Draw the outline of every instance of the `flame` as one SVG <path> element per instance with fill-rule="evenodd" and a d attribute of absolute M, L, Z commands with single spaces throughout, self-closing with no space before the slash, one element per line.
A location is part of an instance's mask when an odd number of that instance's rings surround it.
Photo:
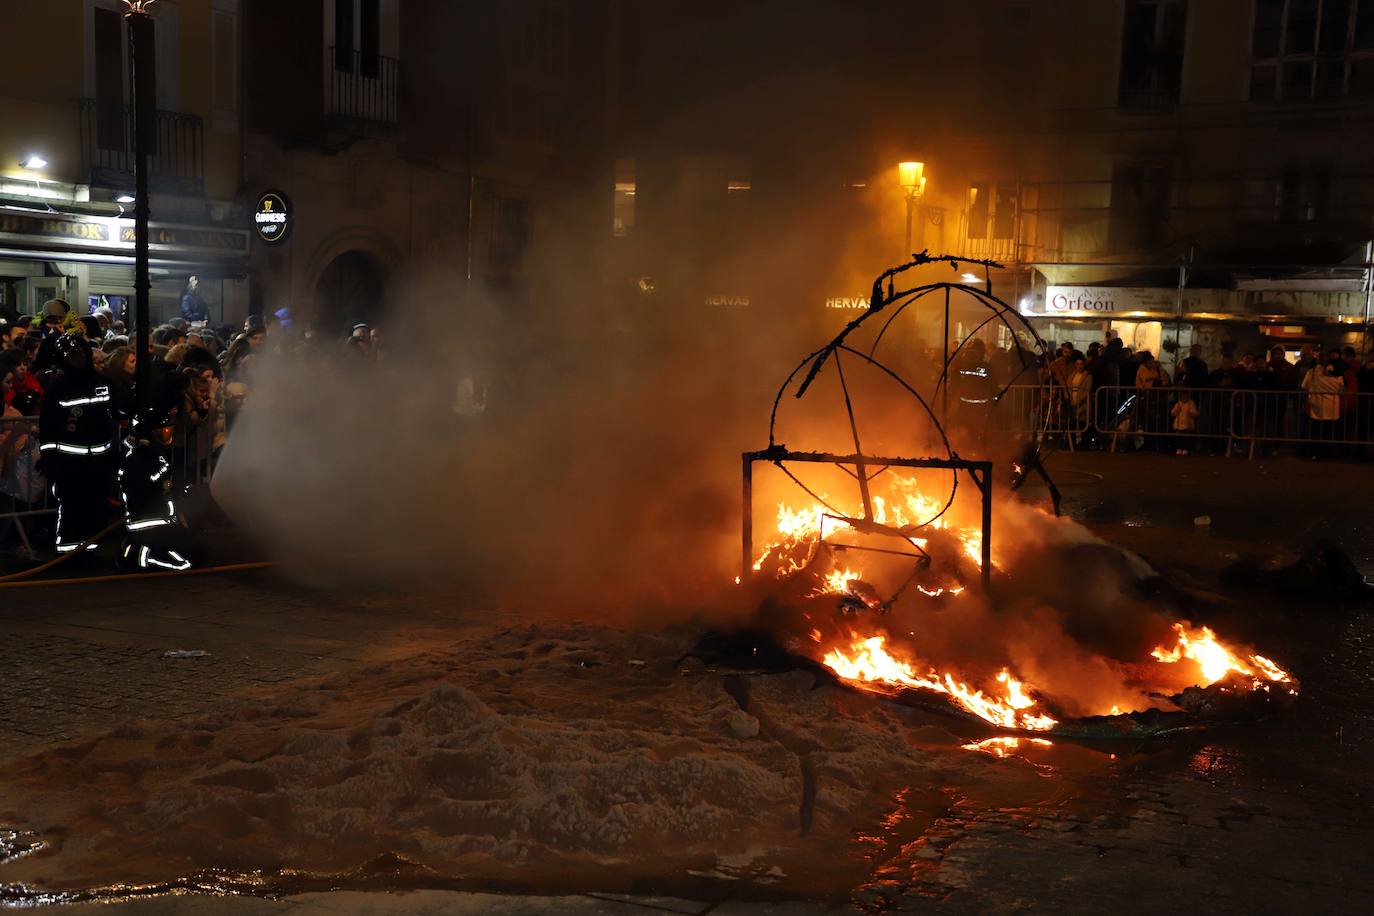
<path fill-rule="evenodd" d="M 1209 686 L 1233 674 L 1250 678 L 1254 689 L 1268 689 L 1268 682 L 1289 685 L 1289 692 L 1295 694 L 1291 676 L 1269 659 L 1258 655 L 1248 655 L 1244 659 L 1218 640 L 1209 626 L 1193 629 L 1182 623 L 1175 623 L 1173 627 L 1178 636 L 1177 644 L 1172 648 L 1156 647 L 1151 654 L 1159 662 L 1172 664 L 1186 658 L 1196 663 L 1203 678 L 1200 686 Z"/>
<path fill-rule="evenodd" d="M 776 538 L 764 546 L 753 563 L 754 570 L 763 570 L 772 559 L 778 578 L 784 578 L 801 570 L 812 557 L 815 545 L 837 534 L 853 530 L 851 525 L 834 516 L 838 514 L 856 518 L 861 514 L 856 507 L 847 507 L 823 493 L 822 497 L 843 511 L 834 512 L 819 503 L 798 509 L 779 502 L 775 520 Z M 944 513 L 945 502 L 921 492 L 916 479 L 891 472 L 884 477 L 887 495 L 872 494 L 872 521 L 899 529 L 923 524 L 934 530 L 950 530 L 960 542 L 967 557 L 976 565 L 981 567 L 982 530 L 976 526 L 955 528 Z M 918 548 L 926 548 L 927 539 L 913 536 L 906 539 Z"/>
<path fill-rule="evenodd" d="M 851 584 L 861 579 L 861 574 L 847 568 L 833 571 L 826 576 L 822 586 L 812 595 L 833 594 L 848 594 Z"/>
<path fill-rule="evenodd" d="M 1052 746 L 1054 742 L 1042 738 L 1007 736 L 995 736 L 977 742 L 961 745 L 961 749 L 972 751 L 987 753 L 1000 758 L 1012 757 L 1012 752 L 1020 748 L 1023 741 L 1029 744 L 1044 746 Z"/>
<path fill-rule="evenodd" d="M 881 635 L 854 639 L 848 651 L 834 647 L 821 660 L 842 678 L 864 688 L 882 691 L 887 688 L 898 687 L 926 690 L 946 695 L 959 706 L 990 723 L 1006 728 L 1036 731 L 1048 730 L 1057 724 L 1057 719 L 1031 711 L 1036 704 L 1023 682 L 1016 680 L 1005 668 L 998 676 L 996 681 L 1005 686 L 1006 696 L 1002 698 L 986 695 L 954 677 L 952 673 L 938 673 L 932 667 L 926 675 L 918 675 L 913 666 L 892 656 L 884 647 L 885 639 Z"/>

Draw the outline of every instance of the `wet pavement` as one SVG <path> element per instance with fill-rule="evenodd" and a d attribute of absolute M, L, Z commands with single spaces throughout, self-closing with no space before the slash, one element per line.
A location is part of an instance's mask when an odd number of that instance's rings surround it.
<path fill-rule="evenodd" d="M 994 742 L 968 752 L 996 755 L 1006 778 L 950 793 L 932 821 L 920 786 L 894 792 L 886 811 L 842 852 L 863 862 L 862 877 L 845 893 L 779 901 L 764 888 L 704 882 L 699 900 L 595 894 L 527 897 L 448 890 L 295 894 L 278 900 L 190 894 L 106 904 L 130 913 L 638 913 L 989 912 L 1374 912 L 1374 616 L 1333 612 L 1321 602 L 1277 611 L 1255 596 L 1256 614 L 1283 631 L 1285 659 L 1304 686 L 1295 709 L 1275 719 L 1159 743 Z M 136 718 L 157 718 L 172 732 L 177 722 L 267 695 L 300 679 L 347 672 L 460 643 L 465 625 L 418 596 L 320 596 L 256 574 L 224 581 L 212 578 L 2 594 L 0 603 L 0 761 L 65 744 Z M 1247 549 L 1280 548 L 1291 554 L 1316 537 L 1337 541 L 1365 570 L 1374 570 L 1374 482 L 1369 467 L 1288 461 L 1059 453 L 1050 467 L 1065 491 L 1066 510 L 1170 569 L 1173 561 L 1206 569 Z M 917 753 L 924 727 L 919 716 L 910 723 Z M 187 648 L 209 654 L 186 659 L 166 655 Z"/>

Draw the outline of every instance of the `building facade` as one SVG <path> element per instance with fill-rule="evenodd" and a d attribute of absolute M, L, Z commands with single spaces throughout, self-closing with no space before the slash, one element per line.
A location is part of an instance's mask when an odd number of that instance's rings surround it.
<path fill-rule="evenodd" d="M 706 327 L 794 329 L 809 342 L 860 308 L 872 275 L 921 248 L 999 261 L 993 283 L 1048 338 L 1088 342 L 1114 332 L 1138 347 L 1177 353 L 1198 342 L 1214 361 L 1223 351 L 1359 343 L 1368 321 L 1374 180 L 1365 155 L 1374 129 L 1374 3 L 1355 0 L 977 0 L 929 3 L 809 3 L 805 12 L 775 0 L 701 4 L 670 1 L 636 6 L 627 24 L 627 86 L 616 138 L 619 169 L 614 182 L 616 252 L 613 272 L 624 287 L 650 286 L 665 310 L 684 310 Z M 913 207 L 909 247 L 897 162 L 923 161 L 928 187 Z"/>
<path fill-rule="evenodd" d="M 1374 138 L 1374 3 L 1351 0 L 1123 0 L 1010 5 L 1002 12 L 1024 37 L 1027 72 L 1042 74 L 1025 108 L 1035 119 L 1015 135 L 984 131 L 985 148 L 969 178 L 968 200 L 961 210 L 962 248 L 1004 258 L 1023 278 L 1020 306 L 1051 338 L 1097 336 L 1111 329 L 1142 347 L 1179 353 L 1196 342 L 1215 360 L 1223 352 L 1261 351 L 1276 343 L 1295 350 L 1302 343 L 1362 345 L 1368 323 L 1370 240 L 1374 235 L 1374 176 L 1364 152 Z"/>
<path fill-rule="evenodd" d="M 65 298 L 83 314 L 104 303 L 122 312 L 133 298 L 133 133 L 125 4 L 116 0 L 63 0 L 6 12 L 7 51 L 0 59 L 0 186 L 0 313 L 32 316 L 48 298 Z M 157 102 L 150 185 L 152 281 L 151 308 L 155 321 L 175 316 L 188 277 L 196 275 L 214 323 L 242 321 L 247 311 L 248 228 L 239 203 L 242 157 L 239 0 L 166 0 L 155 7 Z"/>
<path fill-rule="evenodd" d="M 253 239 L 253 308 L 270 314 L 284 308 L 326 334 L 342 333 L 356 322 L 398 326 L 420 320 L 459 322 L 475 333 L 491 333 L 535 296 L 547 250 L 557 238 L 578 237 L 557 215 L 592 199 L 603 149 L 606 4 L 565 0 L 526 0 L 497 4 L 433 0 L 321 0 L 288 5 L 275 0 L 245 0 L 247 129 L 246 169 L 251 198 L 275 191 L 291 202 L 291 236 L 281 242 Z M 594 198 L 608 213 L 611 202 Z"/>

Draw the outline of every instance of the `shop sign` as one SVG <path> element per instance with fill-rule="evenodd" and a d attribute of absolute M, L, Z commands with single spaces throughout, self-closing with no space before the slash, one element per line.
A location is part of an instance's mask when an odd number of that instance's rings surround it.
<path fill-rule="evenodd" d="M 1136 313 L 1174 315 L 1179 309 L 1179 291 L 1175 288 L 1149 288 L 1094 286 L 1048 286 L 1043 297 L 1028 297 L 1021 302 L 1021 314 L 1037 316 L 1098 317 Z M 1216 293 L 1225 291 L 1205 290 L 1184 290 L 1182 303 L 1184 312 L 1211 311 L 1216 309 Z"/>
<path fill-rule="evenodd" d="M 293 216 L 289 200 L 284 193 L 277 191 L 267 191 L 259 198 L 254 215 L 254 226 L 259 238 L 265 242 L 275 244 L 283 241 L 289 236 L 292 224 Z"/>
<path fill-rule="evenodd" d="M 705 305 L 710 306 L 745 307 L 750 306 L 750 298 L 747 296 L 731 295 L 713 295 L 705 297 Z"/>
<path fill-rule="evenodd" d="M 38 239 L 55 244 L 100 249 L 132 249 L 136 242 L 136 229 L 131 220 L 112 218 L 96 218 L 62 215 L 37 216 L 23 213 L 2 213 L 0 217 L 0 237 L 11 237 L 28 245 Z M 247 248 L 247 236 L 240 230 L 224 230 L 206 227 L 167 226 L 154 224 L 149 229 L 149 244 L 155 250 L 193 249 L 226 254 L 244 254 Z"/>
<path fill-rule="evenodd" d="M 59 216 L 38 218 L 28 215 L 11 213 L 0 215 L 0 233 L 18 235 L 35 236 L 77 242 L 111 242 L 113 220 L 92 220 Z"/>
<path fill-rule="evenodd" d="M 830 309 L 856 311 L 869 309 L 870 299 L 866 294 L 860 296 L 832 297 L 825 299 L 825 308 Z"/>

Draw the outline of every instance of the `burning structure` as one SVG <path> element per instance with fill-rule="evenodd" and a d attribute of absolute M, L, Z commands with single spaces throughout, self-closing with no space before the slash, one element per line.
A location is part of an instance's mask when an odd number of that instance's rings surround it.
<path fill-rule="evenodd" d="M 767 448 L 743 453 L 742 585 L 757 591 L 765 627 L 789 652 L 808 658 L 851 687 L 954 710 L 1008 731 L 1092 735 L 1157 734 L 1193 726 L 1201 720 L 1244 716 L 1297 695 L 1294 678 L 1266 656 L 1222 641 L 1209 626 L 1196 626 L 1148 595 L 1151 569 L 1093 537 L 1079 526 L 1016 502 L 1009 494 L 1035 469 L 1057 495 L 1040 459 L 1060 393 L 1051 386 L 1024 386 L 1050 358 L 1033 328 L 984 284 L 939 281 L 901 288 L 908 270 L 946 263 L 958 271 L 998 264 L 923 253 L 875 279 L 868 309 L 794 368 L 774 398 Z M 760 463 L 776 469 L 776 514 L 768 532 L 754 517 Z M 968 313 L 970 303 L 979 319 L 952 332 L 951 315 Z M 922 329 L 939 330 L 939 351 L 920 342 Z M 983 336 L 990 328 L 1002 344 L 990 352 Z M 994 546 L 994 521 L 1004 539 Z"/>

